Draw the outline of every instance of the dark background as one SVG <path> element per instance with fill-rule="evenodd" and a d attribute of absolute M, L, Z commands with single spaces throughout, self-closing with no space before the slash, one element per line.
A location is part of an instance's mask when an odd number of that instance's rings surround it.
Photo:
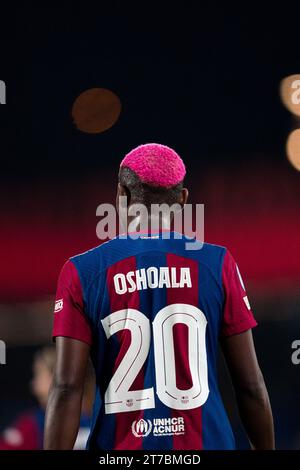
<path fill-rule="evenodd" d="M 290 119 L 279 100 L 278 85 L 283 77 L 296 72 L 300 59 L 298 34 L 299 20 L 295 9 L 273 5 L 271 9 L 248 9 L 243 6 L 230 11 L 228 7 L 200 7 L 196 1 L 189 5 L 157 10 L 154 3 L 137 7 L 119 4 L 114 8 L 109 8 L 103 3 L 97 9 L 87 5 L 77 9 L 72 5 L 53 8 L 25 6 L 3 14 L 1 33 L 1 79 L 8 83 L 8 101 L 10 106 L 1 111 L 1 126 L 7 130 L 2 136 L 2 176 L 7 169 L 13 178 L 44 174 L 71 173 L 101 171 L 112 163 L 118 164 L 120 155 L 138 143 L 152 140 L 172 143 L 190 161 L 202 167 L 211 163 L 235 162 L 243 156 L 257 152 L 274 162 L 274 155 L 280 151 L 290 128 Z M 69 111 L 75 97 L 82 91 L 93 86 L 107 87 L 117 93 L 123 104 L 122 116 L 114 129 L 93 139 L 76 131 L 70 119 Z M 88 164 L 82 165 L 83 153 L 88 159 Z M 24 152 L 24 145 L 29 146 L 30 152 Z"/>
<path fill-rule="evenodd" d="M 38 7 L 31 4 L 1 12 L 0 47 L 0 77 L 7 85 L 7 104 L 0 107 L 0 217 L 1 222 L 0 239 L 1 264 L 0 277 L 0 336 L 8 345 L 7 366 L 0 366 L 0 424 L 3 428 L 19 411 L 32 404 L 27 384 L 30 377 L 30 365 L 33 350 L 50 339 L 52 299 L 59 270 L 68 257 L 96 245 L 96 207 L 102 202 L 113 202 L 119 162 L 128 151 L 141 143 L 157 142 L 172 146 L 186 161 L 191 201 L 205 203 L 205 241 L 226 245 L 237 259 L 248 289 L 249 297 L 260 325 L 254 333 L 260 360 L 270 392 L 277 428 L 277 440 L 279 448 L 299 448 L 299 370 L 291 362 L 291 342 L 299 337 L 300 277 L 300 175 L 286 160 L 285 145 L 289 132 L 300 124 L 284 107 L 279 96 L 280 81 L 286 76 L 300 72 L 299 12 L 287 4 L 253 7 L 201 6 L 196 2 L 185 5 L 142 3 L 83 4 L 78 8 L 70 3 L 57 7 Z M 96 135 L 83 133 L 75 127 L 71 117 L 72 103 L 81 92 L 92 87 L 109 88 L 120 98 L 122 105 L 121 117 L 111 129 Z M 246 443 L 236 416 L 229 384 L 222 367 L 221 375 L 224 392 L 240 446 Z"/>

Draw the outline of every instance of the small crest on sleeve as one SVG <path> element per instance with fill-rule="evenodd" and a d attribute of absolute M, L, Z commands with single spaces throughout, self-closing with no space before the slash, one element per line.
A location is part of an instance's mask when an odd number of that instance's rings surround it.
<path fill-rule="evenodd" d="M 63 299 L 59 299 L 55 301 L 55 304 L 54 313 L 56 313 L 60 312 L 63 308 Z"/>

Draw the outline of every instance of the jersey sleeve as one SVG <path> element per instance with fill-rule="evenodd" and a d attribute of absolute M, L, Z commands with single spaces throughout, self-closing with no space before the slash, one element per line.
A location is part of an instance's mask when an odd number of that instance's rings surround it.
<path fill-rule="evenodd" d="M 229 251 L 227 250 L 224 257 L 222 272 L 222 279 L 224 295 L 223 319 L 221 329 L 221 336 L 228 336 L 241 333 L 256 326 L 257 323 L 254 317 L 248 300 L 243 281 L 236 263 Z"/>
<path fill-rule="evenodd" d="M 68 337 L 82 341 L 90 345 L 92 344 L 92 334 L 90 325 L 84 313 L 83 293 L 79 276 L 76 268 L 72 261 L 68 260 L 63 267 L 59 276 L 54 311 L 53 338 L 60 336 Z"/>

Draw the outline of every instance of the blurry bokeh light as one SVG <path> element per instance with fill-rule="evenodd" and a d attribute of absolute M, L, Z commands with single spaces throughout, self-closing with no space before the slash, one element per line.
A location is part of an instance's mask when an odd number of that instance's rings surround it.
<path fill-rule="evenodd" d="M 76 127 L 83 132 L 90 133 L 101 133 L 112 127 L 118 119 L 121 111 L 121 102 L 118 96 L 109 89 L 101 88 L 91 88 L 81 93 L 75 100 L 71 112 L 73 121 Z"/>
<path fill-rule="evenodd" d="M 283 79 L 280 84 L 280 95 L 283 102 L 287 109 L 292 113 L 300 117 L 300 74 L 294 74 Z"/>
<path fill-rule="evenodd" d="M 287 155 L 288 159 L 293 166 L 293 167 L 299 171 L 300 171 L 300 129 L 295 129 L 289 136 L 287 142 Z"/>

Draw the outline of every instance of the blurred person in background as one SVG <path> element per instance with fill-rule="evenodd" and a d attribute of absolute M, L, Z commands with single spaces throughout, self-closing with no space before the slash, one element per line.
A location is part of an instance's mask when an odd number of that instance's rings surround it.
<path fill-rule="evenodd" d="M 38 402 L 38 406 L 34 409 L 29 410 L 20 415 L 14 423 L 5 430 L 0 437 L 0 450 L 37 450 L 42 449 L 44 429 L 45 411 L 54 368 L 56 355 L 55 348 L 51 346 L 47 346 L 37 351 L 34 357 L 33 366 L 33 377 L 30 385 L 32 393 Z M 90 419 L 94 394 L 94 377 L 92 368 L 88 367 L 85 386 L 80 425 L 78 434 L 74 449 L 83 449 L 85 448 L 90 428 Z"/>

